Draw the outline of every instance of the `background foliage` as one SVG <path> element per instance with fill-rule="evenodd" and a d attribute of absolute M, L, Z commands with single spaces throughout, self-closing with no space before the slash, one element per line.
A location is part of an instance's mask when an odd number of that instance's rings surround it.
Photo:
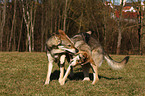
<path fill-rule="evenodd" d="M 8 2 L 7 0 L 3 0 L 0 5 L 0 18 L 1 22 L 0 27 L 1 28 L 0 33 L 1 46 L 0 49 L 2 51 L 30 51 L 28 52 L 35 51 L 45 51 L 45 42 L 52 34 L 57 33 L 58 29 L 63 29 L 67 34 L 70 37 L 80 32 L 85 32 L 91 30 L 93 33 L 94 38 L 95 38 L 101 43 L 105 50 L 109 53 L 115 54 L 117 49 L 118 35 L 118 31 L 120 27 L 122 32 L 122 40 L 120 48 L 120 54 L 138 54 L 139 50 L 138 22 L 138 18 L 134 19 L 136 20 L 135 22 L 131 22 L 122 20 L 120 20 L 121 24 L 119 28 L 118 25 L 118 20 L 113 18 L 111 18 L 110 13 L 108 7 L 105 6 L 101 0 L 34 0 L 10 0 L 13 2 Z M 142 51 L 144 54 L 145 50 L 144 43 L 144 36 L 142 32 L 142 42 L 141 40 L 142 46 Z M 142 29 L 144 33 L 144 27 L 142 24 Z M 143 21 L 141 22 L 144 22 L 144 18 Z M 141 12 L 144 13 L 144 11 Z"/>

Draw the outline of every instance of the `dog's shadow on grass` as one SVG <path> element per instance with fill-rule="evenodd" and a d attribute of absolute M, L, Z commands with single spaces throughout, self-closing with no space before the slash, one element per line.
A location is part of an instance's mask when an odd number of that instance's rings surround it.
<path fill-rule="evenodd" d="M 83 80 L 84 78 L 83 72 L 78 72 L 73 74 L 75 75 L 72 77 L 68 76 L 69 79 L 72 80 Z M 56 70 L 51 74 L 51 80 L 58 80 L 59 78 L 60 71 Z M 115 80 L 122 79 L 122 77 L 116 77 L 118 78 L 114 77 L 109 77 L 98 75 L 99 79 L 103 79 L 102 78 L 109 80 Z M 90 72 L 89 76 L 92 81 L 93 79 L 93 74 L 91 73 Z"/>
<path fill-rule="evenodd" d="M 83 72 L 76 72 L 78 73 L 74 73 L 74 75 L 72 79 L 70 76 L 68 78 L 71 80 L 83 80 L 84 78 Z M 99 79 L 103 79 L 102 78 L 109 80 L 115 80 L 122 79 L 122 77 L 115 78 L 113 77 L 109 78 L 111 77 L 107 77 L 99 75 L 98 74 Z M 93 79 L 93 73 L 90 73 L 89 76 L 92 81 Z"/>

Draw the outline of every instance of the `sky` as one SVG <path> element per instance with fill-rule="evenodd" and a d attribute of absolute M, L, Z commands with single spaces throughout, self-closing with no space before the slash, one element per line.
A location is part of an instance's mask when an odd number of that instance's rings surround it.
<path fill-rule="evenodd" d="M 116 5 L 119 5 L 120 3 L 119 4 L 120 0 L 114 0 Z M 127 0 L 125 1 L 127 2 L 131 2 L 132 0 Z M 132 1 L 137 1 L 139 0 L 134 0 Z M 141 1 L 145 1 L 145 0 L 141 0 Z M 105 1 L 111 1 L 109 0 L 108 0 Z M 113 3 L 113 0 L 110 0 L 112 1 Z"/>

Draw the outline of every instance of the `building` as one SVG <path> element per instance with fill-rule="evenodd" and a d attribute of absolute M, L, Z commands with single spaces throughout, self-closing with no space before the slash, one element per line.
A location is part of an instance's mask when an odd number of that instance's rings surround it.
<path fill-rule="evenodd" d="M 122 17 L 125 19 L 137 19 L 139 15 L 139 10 L 138 9 L 140 6 L 140 4 L 143 11 L 145 8 L 145 3 L 144 5 L 145 2 L 135 2 L 136 0 L 133 0 L 134 1 L 133 3 L 129 0 L 124 0 L 123 5 L 122 13 Z M 114 14 L 110 17 L 113 18 L 111 17 L 115 18 L 119 18 L 120 12 L 120 7 L 121 9 L 120 5 L 112 5 L 115 3 L 113 2 L 114 3 L 110 2 L 105 2 L 105 4 L 104 2 L 105 6 L 111 6 L 107 8 L 110 8 L 108 9 L 111 10 L 110 9 L 115 11 L 112 12 L 112 11 L 108 11 L 112 14 L 113 13 Z M 116 2 L 116 1 L 120 3 L 121 5 L 122 0 L 112 0 Z M 143 17 L 143 13 L 141 13 L 142 19 Z"/>

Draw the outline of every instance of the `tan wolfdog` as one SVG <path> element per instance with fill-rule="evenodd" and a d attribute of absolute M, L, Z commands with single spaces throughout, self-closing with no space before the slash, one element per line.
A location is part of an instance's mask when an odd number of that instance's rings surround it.
<path fill-rule="evenodd" d="M 70 54 L 77 53 L 78 51 L 74 46 L 73 41 L 72 43 L 68 36 L 63 32 L 65 31 L 59 30 L 59 34 L 57 36 L 56 34 L 52 36 L 47 40 L 46 45 L 47 49 L 48 65 L 48 70 L 46 79 L 45 84 L 49 84 L 50 80 L 50 77 L 53 65 L 54 62 L 59 60 L 60 64 L 60 71 L 59 82 L 62 86 L 61 82 L 63 82 L 62 79 L 63 81 L 64 70 L 64 66 L 65 60 L 67 55 Z"/>

